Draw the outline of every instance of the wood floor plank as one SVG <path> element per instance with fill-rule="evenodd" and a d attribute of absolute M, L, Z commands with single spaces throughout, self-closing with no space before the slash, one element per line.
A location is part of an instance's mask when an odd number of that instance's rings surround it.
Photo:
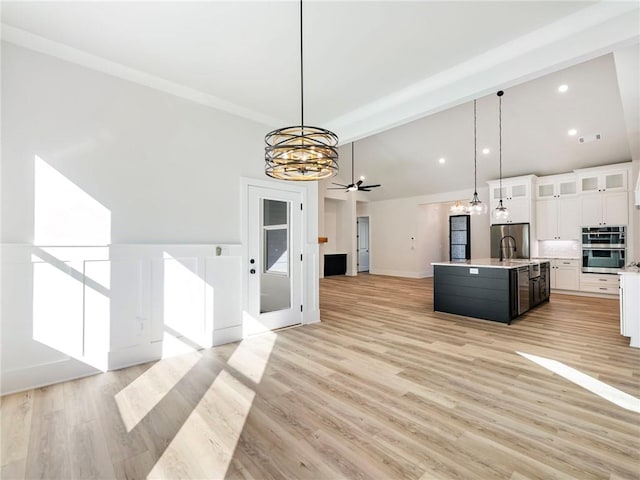
<path fill-rule="evenodd" d="M 69 430 L 69 451 L 70 467 L 72 474 L 71 478 L 86 479 L 103 479 L 114 478 L 115 474 L 100 422 L 99 420 L 95 419 L 90 421 L 74 423 Z"/>
<path fill-rule="evenodd" d="M 640 349 L 633 349 L 619 333 L 619 308 L 616 300 L 552 294 L 551 301 L 529 312 L 510 325 L 433 312 L 433 280 L 360 275 L 356 277 L 337 276 L 320 280 L 321 323 L 285 330 L 202 351 L 2 398 L 2 478 L 123 478 L 336 479 L 340 478 L 433 480 L 438 479 L 596 479 L 625 480 L 640 479 L 640 415 L 608 401 L 517 353 L 524 353 L 557 361 L 629 394 L 640 396 Z"/>
<path fill-rule="evenodd" d="M 28 391 L 5 396 L 0 399 L 0 466 L 5 467 L 13 472 L 21 471 L 25 468 L 20 466 L 25 462 L 28 451 L 33 411 L 33 391 Z"/>
<path fill-rule="evenodd" d="M 33 417 L 30 438 L 30 443 L 26 463 L 25 478 L 41 478 L 66 480 L 73 477 L 70 465 L 69 446 L 69 439 L 64 412 L 59 410 Z"/>

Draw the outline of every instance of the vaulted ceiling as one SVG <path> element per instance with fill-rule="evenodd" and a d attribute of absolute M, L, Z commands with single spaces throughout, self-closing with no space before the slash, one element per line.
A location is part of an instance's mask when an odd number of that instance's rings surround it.
<path fill-rule="evenodd" d="M 478 98 L 478 148 L 490 148 L 491 153 L 478 155 L 479 182 L 497 177 L 497 90 L 503 89 L 503 158 L 505 175 L 558 173 L 580 167 L 627 161 L 637 154 L 632 135 L 637 133 L 638 98 L 633 79 L 620 80 L 620 75 L 631 75 L 638 56 L 640 10 L 638 2 L 431 2 L 308 1 L 304 3 L 305 123 L 333 129 L 341 138 L 342 177 L 350 177 L 350 141 L 356 140 L 356 173 L 385 186 L 369 194 L 372 200 L 463 189 L 473 184 L 473 99 Z M 266 129 L 300 122 L 299 5 L 295 1 L 265 2 L 212 1 L 208 2 L 2 2 L 2 39 L 197 101 L 265 124 Z M 578 143 L 577 137 L 601 133 L 601 141 Z M 566 93 L 556 91 L 559 84 L 570 86 Z M 567 136 L 568 129 L 577 129 L 576 137 Z"/>

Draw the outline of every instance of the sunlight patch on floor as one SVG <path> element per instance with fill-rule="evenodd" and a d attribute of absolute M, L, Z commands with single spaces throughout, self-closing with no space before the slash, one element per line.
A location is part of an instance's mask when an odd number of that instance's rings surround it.
<path fill-rule="evenodd" d="M 558 361 L 521 352 L 515 352 L 519 355 L 533 362 L 591 392 L 612 403 L 632 412 L 640 413 L 640 399 L 628 394 L 562 363 Z"/>
<path fill-rule="evenodd" d="M 136 426 L 194 366 L 202 356 L 195 352 L 189 355 L 184 355 L 167 360 L 159 361 L 115 395 L 115 400 L 127 432 L 133 430 Z"/>
<path fill-rule="evenodd" d="M 252 405 L 256 393 L 224 370 L 219 373 L 211 386 L 182 426 L 149 474 L 147 478 L 224 478 Z M 185 458 L 198 459 L 185 464 L 181 459 Z"/>
<path fill-rule="evenodd" d="M 228 469 L 252 406 L 255 396 L 254 390 L 227 371 L 223 369 L 200 400 L 151 471 L 147 478 L 223 478 Z M 246 339 L 239 343 L 227 363 L 239 375 L 257 384 L 261 381 L 275 344 L 277 334 L 269 332 L 262 335 Z M 187 465 L 181 462 L 180 458 L 198 458 L 199 462 L 191 462 Z"/>
<path fill-rule="evenodd" d="M 270 355 L 278 335 L 272 332 L 267 333 L 243 340 L 228 360 L 228 364 L 255 383 L 259 383 L 264 373 Z"/>

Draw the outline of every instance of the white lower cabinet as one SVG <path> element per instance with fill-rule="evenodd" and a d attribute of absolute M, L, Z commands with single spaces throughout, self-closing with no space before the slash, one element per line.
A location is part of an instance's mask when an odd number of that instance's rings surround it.
<path fill-rule="evenodd" d="M 621 335 L 630 337 L 630 346 L 640 348 L 640 273 L 632 272 L 625 272 L 620 274 L 620 309 Z"/>
<path fill-rule="evenodd" d="M 550 287 L 553 289 L 578 291 L 580 287 L 580 261 L 572 259 L 555 259 L 551 261 L 551 266 Z"/>
<path fill-rule="evenodd" d="M 618 295 L 619 291 L 619 275 L 603 274 L 582 273 L 580 277 L 580 290 L 587 292 L 606 294 Z"/>

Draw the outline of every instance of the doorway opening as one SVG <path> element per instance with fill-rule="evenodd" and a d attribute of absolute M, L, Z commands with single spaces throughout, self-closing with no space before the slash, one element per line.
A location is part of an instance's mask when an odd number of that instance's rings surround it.
<path fill-rule="evenodd" d="M 357 219 L 357 269 L 358 273 L 363 272 L 369 272 L 370 266 L 370 233 L 369 216 L 359 216 Z"/>
<path fill-rule="evenodd" d="M 461 260 L 470 260 L 471 256 L 471 238 L 470 215 L 453 215 L 449 217 L 449 245 L 450 261 Z"/>

